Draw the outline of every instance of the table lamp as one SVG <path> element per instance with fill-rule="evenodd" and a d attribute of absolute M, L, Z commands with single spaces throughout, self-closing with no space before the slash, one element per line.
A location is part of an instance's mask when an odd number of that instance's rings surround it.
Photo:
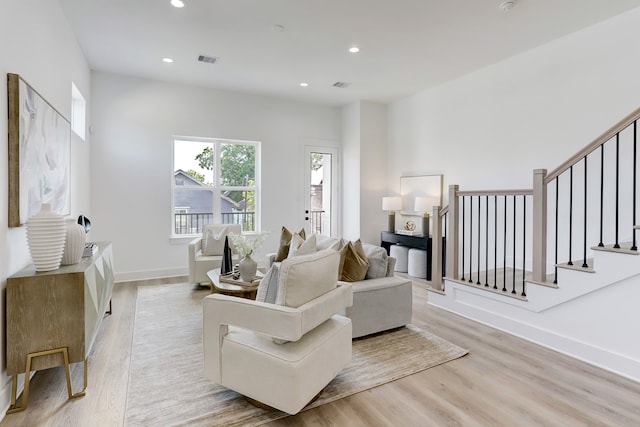
<path fill-rule="evenodd" d="M 423 234 L 425 237 L 429 237 L 430 225 L 430 217 L 429 210 L 433 208 L 438 202 L 436 198 L 430 197 L 415 197 L 415 203 L 414 210 L 418 212 L 423 212 L 423 219 L 422 224 Z"/>
<path fill-rule="evenodd" d="M 388 220 L 388 231 L 394 233 L 395 231 L 395 211 L 402 209 L 402 201 L 401 197 L 397 196 L 390 197 L 383 197 L 382 202 L 382 210 L 389 211 Z"/>

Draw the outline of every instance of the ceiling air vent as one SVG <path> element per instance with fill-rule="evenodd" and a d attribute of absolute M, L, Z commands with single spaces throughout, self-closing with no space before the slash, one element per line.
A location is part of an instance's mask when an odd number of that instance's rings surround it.
<path fill-rule="evenodd" d="M 214 57 L 202 55 L 199 55 L 198 57 L 198 61 L 212 64 L 216 62 L 218 58 Z"/>
<path fill-rule="evenodd" d="M 350 83 L 338 81 L 334 83 L 333 86 L 339 88 L 345 88 L 349 86 L 350 84 Z"/>

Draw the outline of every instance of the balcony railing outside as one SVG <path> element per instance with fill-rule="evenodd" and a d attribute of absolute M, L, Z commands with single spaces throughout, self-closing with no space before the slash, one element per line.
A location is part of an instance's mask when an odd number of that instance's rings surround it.
<path fill-rule="evenodd" d="M 175 235 L 189 235 L 201 233 L 203 226 L 214 222 L 214 217 L 213 213 L 175 213 Z M 221 214 L 221 219 L 223 224 L 241 224 L 243 231 L 255 231 L 255 212 L 225 212 Z"/>

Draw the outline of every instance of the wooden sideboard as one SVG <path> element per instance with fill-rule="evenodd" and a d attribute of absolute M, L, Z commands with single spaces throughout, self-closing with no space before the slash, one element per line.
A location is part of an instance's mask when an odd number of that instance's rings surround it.
<path fill-rule="evenodd" d="M 7 374 L 13 376 L 12 405 L 8 413 L 25 410 L 28 393 L 28 380 L 30 372 L 62 365 L 66 367 L 69 398 L 83 395 L 84 391 L 72 394 L 69 376 L 69 363 L 85 362 L 85 389 L 87 384 L 87 357 L 92 347 L 102 320 L 110 304 L 114 281 L 112 245 L 108 242 L 97 242 L 98 250 L 92 257 L 84 257 L 78 264 L 63 266 L 50 272 L 37 272 L 32 264 L 7 279 L 6 306 Z M 17 375 L 26 373 L 21 407 L 15 407 Z"/>

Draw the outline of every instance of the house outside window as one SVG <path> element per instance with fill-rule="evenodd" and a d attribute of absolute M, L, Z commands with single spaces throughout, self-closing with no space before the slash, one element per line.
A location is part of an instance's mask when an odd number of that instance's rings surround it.
<path fill-rule="evenodd" d="M 201 234 L 203 225 L 211 223 L 240 223 L 244 233 L 259 232 L 259 164 L 260 142 L 215 139 L 176 137 L 173 142 L 172 217 L 172 233 L 175 238 Z"/>

